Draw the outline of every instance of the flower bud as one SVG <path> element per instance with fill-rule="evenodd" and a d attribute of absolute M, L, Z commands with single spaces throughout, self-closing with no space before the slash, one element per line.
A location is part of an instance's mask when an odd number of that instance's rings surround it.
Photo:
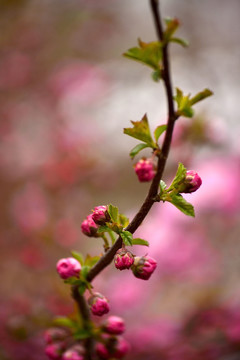
<path fill-rule="evenodd" d="M 184 182 L 180 185 L 178 190 L 180 194 L 181 193 L 191 193 L 196 191 L 201 186 L 202 182 L 201 178 L 199 176 L 195 171 L 191 170 L 190 170 L 186 172 L 186 176 Z"/>
<path fill-rule="evenodd" d="M 134 257 L 132 253 L 126 249 L 124 248 L 122 248 L 117 251 L 115 256 L 114 259 L 115 267 L 120 270 L 129 269 L 132 265 L 134 262 Z"/>
<path fill-rule="evenodd" d="M 94 293 L 88 300 L 88 302 L 90 306 L 91 311 L 93 315 L 101 316 L 109 312 L 110 308 L 109 307 L 108 301 L 104 296 L 99 293 Z"/>
<path fill-rule="evenodd" d="M 141 257 L 135 257 L 134 263 L 131 269 L 132 269 L 133 273 L 135 276 L 136 277 L 144 280 L 148 280 L 156 268 L 157 266 L 157 262 L 152 258 L 148 256 L 143 256 Z"/>
<path fill-rule="evenodd" d="M 63 343 L 51 343 L 53 344 L 48 344 L 45 349 L 45 353 L 48 357 L 49 359 L 54 360 L 60 360 L 64 349 L 64 347 Z"/>
<path fill-rule="evenodd" d="M 68 334 L 67 333 L 64 329 L 60 328 L 50 328 L 45 331 L 43 336 L 47 344 L 50 344 L 54 342 L 64 340 Z"/>
<path fill-rule="evenodd" d="M 100 359 L 109 359 L 111 356 L 107 348 L 106 347 L 103 343 L 97 343 L 96 346 L 96 352 Z"/>
<path fill-rule="evenodd" d="M 130 350 L 130 346 L 128 342 L 124 339 L 120 337 L 119 336 L 117 343 L 115 347 L 114 356 L 115 358 L 120 359 L 126 355 L 129 351 Z"/>
<path fill-rule="evenodd" d="M 92 218 L 95 223 L 99 225 L 104 225 L 105 223 L 110 221 L 110 215 L 109 215 L 107 206 L 97 206 L 99 207 L 95 207 L 92 216 Z"/>
<path fill-rule="evenodd" d="M 110 316 L 105 322 L 103 326 L 104 331 L 108 333 L 108 334 L 117 335 L 121 335 L 125 330 L 125 325 L 124 321 L 121 317 L 115 316 Z"/>
<path fill-rule="evenodd" d="M 152 180 L 155 175 L 155 171 L 154 166 L 151 160 L 152 159 L 145 159 L 143 158 L 135 164 L 134 168 L 140 182 L 148 182 Z"/>
<path fill-rule="evenodd" d="M 96 223 L 94 222 L 93 217 L 92 219 L 93 214 L 89 214 L 86 219 L 82 222 L 81 227 L 82 232 L 86 235 L 90 237 L 95 237 L 97 233 L 98 227 Z"/>
<path fill-rule="evenodd" d="M 84 360 L 84 356 L 78 352 L 79 351 L 73 349 L 69 349 L 63 353 L 62 358 L 62 360 Z"/>
<path fill-rule="evenodd" d="M 81 265 L 75 258 L 69 257 L 70 258 L 65 258 L 61 259 L 58 261 L 56 266 L 58 274 L 59 274 L 62 279 L 67 279 L 74 276 L 79 278 L 79 274 L 81 270 Z"/>
<path fill-rule="evenodd" d="M 124 339 L 120 337 L 111 337 L 107 339 L 107 340 L 104 344 L 99 342 L 96 346 L 96 351 L 100 359 L 108 359 L 113 358 L 120 359 L 124 357 L 127 353 L 129 351 L 130 347 L 127 341 Z"/>

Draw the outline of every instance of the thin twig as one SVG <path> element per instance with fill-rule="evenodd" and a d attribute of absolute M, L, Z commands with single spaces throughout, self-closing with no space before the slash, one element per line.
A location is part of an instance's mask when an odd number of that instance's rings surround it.
<path fill-rule="evenodd" d="M 159 191 L 159 183 L 162 177 L 170 148 L 173 130 L 175 121 L 177 118 L 174 108 L 173 96 L 170 73 L 170 68 L 168 58 L 168 44 L 163 45 L 163 80 L 166 92 L 168 107 L 168 120 L 167 127 L 161 153 L 158 156 L 158 162 L 156 174 L 152 182 L 148 193 L 140 209 L 133 219 L 127 227 L 126 230 L 134 233 L 148 214 L 155 201 L 155 199 Z M 91 282 L 101 271 L 111 263 L 117 250 L 121 248 L 122 244 L 122 239 L 119 237 L 113 246 L 106 252 L 89 272 L 87 278 L 87 280 Z M 163 33 L 158 0 L 150 0 L 151 7 L 158 38 L 159 42 L 163 42 Z"/>

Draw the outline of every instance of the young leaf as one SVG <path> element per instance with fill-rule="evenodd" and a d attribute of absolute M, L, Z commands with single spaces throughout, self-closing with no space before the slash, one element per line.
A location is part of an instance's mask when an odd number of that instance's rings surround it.
<path fill-rule="evenodd" d="M 149 126 L 148 121 L 148 120 L 146 113 L 140 121 L 132 121 L 130 122 L 134 125 L 133 126 L 132 128 L 124 128 L 124 133 L 130 136 L 142 141 L 148 145 L 150 147 L 155 148 L 156 146 L 153 140 L 151 135 Z"/>
<path fill-rule="evenodd" d="M 101 234 L 102 233 L 111 231 L 111 229 L 106 225 L 100 225 L 97 232 L 99 233 L 97 234 Z"/>
<path fill-rule="evenodd" d="M 67 279 L 64 280 L 64 283 L 67 284 L 74 285 L 78 283 L 79 283 L 79 279 L 73 276 L 74 277 L 71 277 Z"/>
<path fill-rule="evenodd" d="M 84 259 L 82 254 L 78 252 L 74 251 L 71 251 L 72 256 L 77 260 L 78 260 L 81 265 L 85 264 L 84 263 Z"/>
<path fill-rule="evenodd" d="M 163 125 L 161 125 L 156 128 L 154 132 L 154 136 L 157 144 L 159 138 L 162 134 L 167 128 L 167 125 L 165 124 Z"/>
<path fill-rule="evenodd" d="M 190 100 L 191 105 L 193 105 L 198 102 L 201 101 L 206 98 L 214 94 L 213 93 L 212 91 L 208 89 L 204 89 L 204 90 L 198 93 L 191 99 Z"/>
<path fill-rule="evenodd" d="M 186 171 L 187 171 L 183 164 L 181 163 L 179 163 L 178 167 L 177 172 L 173 181 L 168 189 L 168 193 L 170 189 L 171 190 L 172 190 L 177 187 L 177 185 L 183 181 L 184 181 L 184 180 L 186 176 Z"/>
<path fill-rule="evenodd" d="M 60 316 L 58 317 L 56 317 L 53 321 L 54 325 L 59 326 L 61 326 L 71 328 L 75 328 L 77 327 L 77 323 L 69 318 L 68 317 Z"/>
<path fill-rule="evenodd" d="M 81 279 L 85 281 L 88 273 L 91 267 L 89 264 L 89 263 L 91 260 L 92 259 L 88 259 L 87 262 L 85 259 L 85 264 L 81 269 L 81 274 L 80 272 Z"/>
<path fill-rule="evenodd" d="M 127 225 L 129 224 L 129 219 L 123 214 L 119 214 L 119 221 L 120 223 L 124 228 L 128 226 Z"/>
<path fill-rule="evenodd" d="M 90 337 L 91 335 L 89 331 L 84 329 L 80 329 L 76 331 L 73 335 L 76 341 L 77 340 L 82 340 Z"/>
<path fill-rule="evenodd" d="M 108 212 L 110 216 L 112 221 L 116 223 L 118 223 L 119 219 L 118 218 L 118 208 L 114 206 L 111 203 L 108 207 Z"/>
<path fill-rule="evenodd" d="M 188 41 L 184 39 L 175 37 L 173 38 L 172 38 L 168 41 L 174 42 L 184 47 L 188 47 L 189 45 Z"/>
<path fill-rule="evenodd" d="M 162 77 L 162 71 L 160 67 L 159 69 L 158 69 L 154 71 L 153 71 L 151 75 L 152 75 L 152 79 L 156 82 L 158 82 Z"/>
<path fill-rule="evenodd" d="M 179 22 L 178 19 L 174 18 L 169 18 L 165 19 L 166 26 L 164 33 L 164 39 L 167 43 L 171 38 L 172 36 L 175 32 L 179 26 Z"/>
<path fill-rule="evenodd" d="M 194 114 L 194 112 L 191 106 L 192 105 L 190 101 L 190 94 L 185 96 L 184 97 L 183 91 L 178 88 L 176 88 L 176 95 L 174 98 L 174 99 L 177 103 L 178 107 L 177 112 L 178 115 L 182 115 L 186 117 L 192 117 Z"/>
<path fill-rule="evenodd" d="M 133 159 L 139 152 L 145 148 L 149 147 L 149 145 L 145 143 L 141 143 L 137 145 L 131 150 L 130 155 L 130 157 Z"/>
<path fill-rule="evenodd" d="M 146 43 L 142 41 L 139 38 L 138 43 L 139 41 L 139 47 L 135 47 L 131 48 L 124 53 L 123 55 L 128 58 L 138 61 L 150 67 L 155 70 L 158 70 L 160 66 L 160 62 L 162 59 L 162 44 L 159 42 L 154 42 Z"/>
<path fill-rule="evenodd" d="M 79 284 L 78 291 L 81 296 L 82 296 L 86 290 L 87 288 L 87 283 L 86 282 L 82 282 Z"/>
<path fill-rule="evenodd" d="M 139 238 L 134 238 L 136 239 L 132 239 L 132 244 L 135 245 L 140 245 L 149 246 L 149 242 L 143 239 Z"/>
<path fill-rule="evenodd" d="M 130 246 L 132 246 L 133 234 L 128 231 L 122 231 L 120 234 L 121 237 L 125 245 Z"/>
<path fill-rule="evenodd" d="M 180 210 L 180 211 L 189 216 L 195 217 L 195 214 L 193 205 L 187 202 L 182 196 L 183 195 L 177 194 L 175 194 L 171 196 L 171 200 L 172 201 L 168 200 L 170 202 Z"/>
<path fill-rule="evenodd" d="M 167 186 L 165 182 L 162 180 L 160 182 L 160 191 L 161 189 L 160 195 L 163 193 Z"/>

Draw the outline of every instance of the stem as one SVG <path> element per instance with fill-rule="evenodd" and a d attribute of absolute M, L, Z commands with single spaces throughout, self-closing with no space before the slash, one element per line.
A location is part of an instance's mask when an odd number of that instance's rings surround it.
<path fill-rule="evenodd" d="M 72 296 L 75 301 L 77 304 L 79 312 L 81 315 L 83 322 L 83 326 L 86 330 L 87 329 L 89 328 L 90 320 L 90 314 L 88 305 L 84 297 L 85 296 L 81 296 L 78 290 L 78 286 L 74 285 L 76 286 L 72 286 Z M 91 360 L 93 359 L 93 355 L 94 341 L 93 337 L 90 337 L 85 340 L 85 346 L 86 352 L 85 359 L 87 360 Z"/>
<path fill-rule="evenodd" d="M 174 108 L 172 85 L 171 84 L 170 69 L 168 57 L 168 44 L 166 43 L 163 47 L 163 80 L 167 97 L 168 109 L 168 120 L 167 127 L 161 153 L 157 155 L 158 157 L 158 161 L 156 174 L 152 182 L 148 193 L 140 209 L 133 219 L 127 227 L 126 230 L 134 233 L 141 224 L 149 212 L 156 199 L 159 189 L 159 183 L 162 177 L 166 163 L 170 148 L 175 121 L 177 118 Z M 86 279 L 90 282 L 106 267 L 111 263 L 117 250 L 122 247 L 122 240 L 119 236 L 114 245 L 106 252 L 89 272 Z M 150 0 L 151 9 L 152 11 L 157 34 L 159 42 L 163 42 L 163 33 L 158 0 Z"/>

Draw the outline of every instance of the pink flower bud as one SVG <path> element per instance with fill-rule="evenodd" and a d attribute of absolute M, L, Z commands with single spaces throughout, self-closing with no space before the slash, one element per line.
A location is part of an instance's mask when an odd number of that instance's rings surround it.
<path fill-rule="evenodd" d="M 110 308 L 109 307 L 108 301 L 104 296 L 99 293 L 95 293 L 95 294 L 91 296 L 88 300 L 88 302 L 90 306 L 91 311 L 93 315 L 101 316 L 109 312 Z"/>
<path fill-rule="evenodd" d="M 196 191 L 201 186 L 202 182 L 201 178 L 199 176 L 195 171 L 191 170 L 190 170 L 186 172 L 186 176 L 184 182 L 180 185 L 179 192 L 182 193 L 191 193 Z"/>
<path fill-rule="evenodd" d="M 68 349 L 68 350 L 64 352 L 62 356 L 62 360 L 84 360 L 84 356 L 80 354 L 77 350 L 72 349 Z"/>
<path fill-rule="evenodd" d="M 95 207 L 92 216 L 92 218 L 95 223 L 99 225 L 104 225 L 105 223 L 110 221 L 110 215 L 109 215 L 107 206 L 97 206 L 99 207 Z"/>
<path fill-rule="evenodd" d="M 132 265 L 134 262 L 134 257 L 132 253 L 126 249 L 124 248 L 122 248 L 117 251 L 115 256 L 114 259 L 115 267 L 120 270 L 129 269 Z"/>
<path fill-rule="evenodd" d="M 101 343 L 97 343 L 96 346 L 96 351 L 97 355 L 101 358 L 99 359 L 108 359 L 112 356 L 111 355 L 105 345 Z"/>
<path fill-rule="evenodd" d="M 157 266 L 157 262 L 152 258 L 148 256 L 144 256 L 140 257 L 135 257 L 134 263 L 132 267 L 133 275 L 134 273 L 135 277 L 145 280 L 148 280 L 156 268 Z"/>
<path fill-rule="evenodd" d="M 49 359 L 54 360 L 60 360 L 62 355 L 62 353 L 64 349 L 64 345 L 61 343 L 53 343 L 48 345 L 47 345 L 45 349 L 45 353 L 48 357 Z"/>
<path fill-rule="evenodd" d="M 137 162 L 137 163 L 134 167 L 136 173 L 140 182 L 148 182 L 152 180 L 155 175 L 155 171 L 154 166 L 151 160 L 152 159 L 144 159 L 144 158 Z"/>
<path fill-rule="evenodd" d="M 58 261 L 56 266 L 58 274 L 59 274 L 62 279 L 67 279 L 74 276 L 79 278 L 79 274 L 81 270 L 81 266 L 80 264 L 75 258 L 69 257 L 70 258 L 65 258 L 61 259 Z"/>
<path fill-rule="evenodd" d="M 57 341 L 64 340 L 68 334 L 67 333 L 64 329 L 58 328 L 49 328 L 51 329 L 47 329 L 44 334 L 44 338 L 47 344 L 50 344 Z"/>
<path fill-rule="evenodd" d="M 119 336 L 117 343 L 115 347 L 114 356 L 115 358 L 120 359 L 126 355 L 129 351 L 130 350 L 130 346 L 128 342 L 124 339 L 120 337 Z"/>
<path fill-rule="evenodd" d="M 90 237 L 95 237 L 98 229 L 98 227 L 95 222 L 94 222 L 92 217 L 93 215 L 94 214 L 89 214 L 86 219 L 82 222 L 81 227 L 82 232 L 86 235 Z"/>
<path fill-rule="evenodd" d="M 106 332 L 113 335 L 121 335 L 125 330 L 125 324 L 123 319 L 117 316 L 110 316 L 105 322 L 103 327 Z"/>

